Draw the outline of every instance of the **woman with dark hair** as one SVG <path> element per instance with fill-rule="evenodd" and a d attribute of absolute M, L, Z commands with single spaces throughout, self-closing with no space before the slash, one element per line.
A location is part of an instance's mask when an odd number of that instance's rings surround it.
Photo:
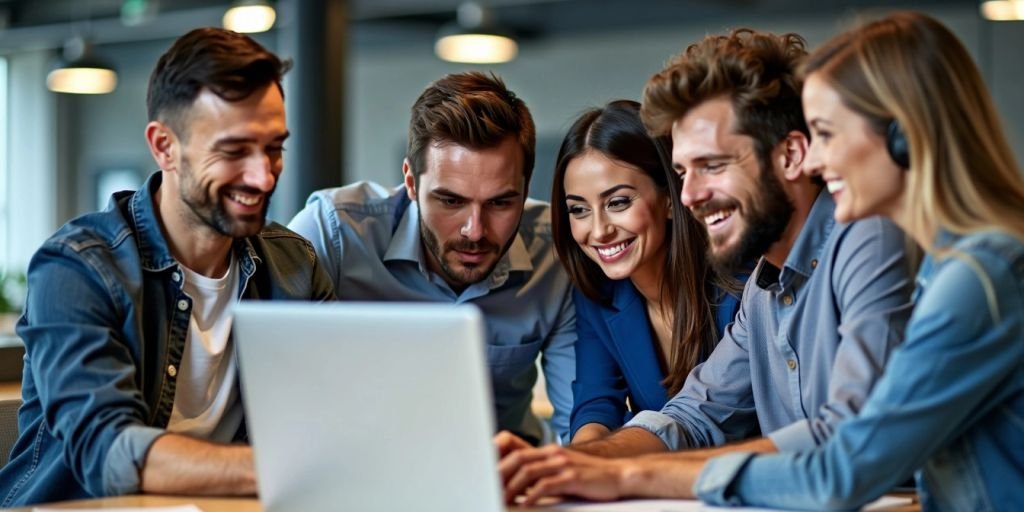
<path fill-rule="evenodd" d="M 915 307 L 902 345 L 890 356 L 885 371 L 857 416 L 840 423 L 828 441 L 810 452 L 759 456 L 737 453 L 708 461 L 695 488 L 699 497 L 716 504 L 751 505 L 818 510 L 858 508 L 915 473 L 922 509 L 949 511 L 1024 510 L 1024 296 L 1024 181 L 983 80 L 966 49 L 946 27 L 924 14 L 898 13 L 839 35 L 810 56 L 805 66 L 804 111 L 813 136 L 805 172 L 822 175 L 836 201 L 835 218 L 842 223 L 878 214 L 891 218 L 925 249 L 928 255 L 918 274 Z"/>
<path fill-rule="evenodd" d="M 670 139 L 649 137 L 639 117 L 639 103 L 622 100 L 585 112 L 572 126 L 562 143 L 556 163 L 552 196 L 552 232 L 558 254 L 576 287 L 574 294 L 577 313 L 577 378 L 573 385 L 574 401 L 569 434 L 573 444 L 605 436 L 640 410 L 659 410 L 671 396 L 678 392 L 690 371 L 710 354 L 725 326 L 731 321 L 739 305 L 736 297 L 726 293 L 706 260 L 706 229 L 680 204 L 678 182 L 669 165 Z"/>

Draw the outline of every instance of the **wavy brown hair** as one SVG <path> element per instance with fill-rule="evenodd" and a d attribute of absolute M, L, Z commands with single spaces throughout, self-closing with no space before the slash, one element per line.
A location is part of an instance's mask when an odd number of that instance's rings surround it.
<path fill-rule="evenodd" d="M 552 232 L 556 250 L 573 283 L 585 296 L 608 306 L 611 300 L 605 293 L 609 280 L 599 266 L 584 253 L 572 236 L 564 184 L 565 173 L 571 161 L 589 151 L 597 151 L 611 159 L 633 167 L 651 178 L 659 191 L 671 200 L 672 220 L 666 221 L 668 247 L 660 293 L 665 310 L 672 311 L 672 342 L 664 382 L 670 397 L 678 392 L 693 367 L 713 349 L 719 338 L 714 322 L 713 303 L 717 298 L 719 282 L 706 259 L 708 241 L 705 229 L 679 201 L 679 182 L 670 166 L 671 141 L 666 136 L 652 137 L 648 135 L 639 117 L 640 104 L 632 101 L 618 100 L 585 112 L 575 121 L 563 140 L 557 157 L 552 189 Z"/>
<path fill-rule="evenodd" d="M 424 169 L 425 150 L 430 144 L 451 143 L 477 150 L 496 147 L 509 137 L 515 137 L 522 151 L 525 183 L 529 184 L 535 160 L 535 125 L 529 110 L 523 101 L 507 88 L 503 81 L 495 74 L 472 71 L 447 75 L 429 85 L 412 106 L 406 156 L 416 181 Z"/>
<path fill-rule="evenodd" d="M 805 40 L 798 35 L 790 33 L 779 35 L 742 28 L 725 35 L 707 36 L 670 60 L 664 69 L 651 77 L 645 86 L 641 112 L 644 123 L 654 135 L 670 134 L 673 123 L 703 102 L 720 97 L 729 97 L 735 112 L 737 132 L 754 138 L 756 154 L 762 169 L 772 169 L 770 158 L 772 149 L 792 131 L 797 130 L 810 137 L 803 114 L 800 95 L 802 82 L 797 74 L 798 66 L 807 55 Z"/>

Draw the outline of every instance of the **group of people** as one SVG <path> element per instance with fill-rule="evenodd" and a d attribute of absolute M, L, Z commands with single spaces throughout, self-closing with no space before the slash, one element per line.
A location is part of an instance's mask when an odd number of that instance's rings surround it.
<path fill-rule="evenodd" d="M 73 219 L 42 245 L 30 263 L 28 299 L 17 329 L 26 346 L 18 440 L 0 476 L 0 506 L 129 493 L 250 494 L 257 492 L 231 331 L 231 305 L 239 300 L 402 300 L 476 304 L 483 312 L 498 431 L 495 441 L 507 501 L 532 504 L 549 495 L 605 500 L 629 497 L 697 497 L 713 504 L 823 509 L 859 507 L 915 475 L 923 508 L 938 510 L 998 510 L 1024 507 L 1024 364 L 1024 182 L 978 69 L 950 30 L 926 15 L 905 12 L 851 29 L 809 54 L 802 37 L 742 29 L 706 37 L 673 58 L 646 83 L 641 103 L 620 99 L 583 113 L 565 134 L 555 164 L 550 206 L 528 198 L 536 135 L 529 109 L 496 75 L 470 72 L 448 75 L 429 85 L 413 106 L 402 183 L 397 189 L 363 182 L 316 192 L 287 227 L 265 221 L 288 136 L 280 78 L 290 65 L 245 36 L 220 29 L 197 29 L 182 37 L 161 57 L 149 81 L 146 141 L 160 169 L 137 191 L 117 192 L 106 210 Z M 530 407 L 539 356 L 555 412 L 549 423 L 534 417 Z"/>

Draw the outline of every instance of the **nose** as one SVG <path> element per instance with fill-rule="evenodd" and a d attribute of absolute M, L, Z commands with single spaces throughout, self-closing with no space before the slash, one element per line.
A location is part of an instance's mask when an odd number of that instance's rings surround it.
<path fill-rule="evenodd" d="M 813 137 L 808 148 L 808 152 L 805 159 L 802 171 L 805 175 L 812 176 L 816 176 L 821 175 L 824 169 L 823 151 L 821 137 Z"/>
<path fill-rule="evenodd" d="M 599 243 L 605 243 L 611 241 L 614 237 L 614 226 L 608 220 L 602 210 L 595 210 L 592 216 L 592 238 Z"/>
<path fill-rule="evenodd" d="M 274 189 L 279 171 L 275 172 L 275 163 L 272 157 L 262 153 L 253 157 L 253 160 L 246 170 L 245 177 L 245 184 L 264 192 L 269 192 Z"/>
<path fill-rule="evenodd" d="M 684 206 L 691 208 L 704 202 L 710 199 L 711 194 L 699 173 L 695 172 L 690 172 L 682 179 L 680 198 Z"/>
<path fill-rule="evenodd" d="M 469 240 L 474 242 L 483 239 L 486 233 L 483 222 L 482 210 L 480 206 L 474 205 L 469 208 L 469 211 L 460 229 L 460 235 Z"/>

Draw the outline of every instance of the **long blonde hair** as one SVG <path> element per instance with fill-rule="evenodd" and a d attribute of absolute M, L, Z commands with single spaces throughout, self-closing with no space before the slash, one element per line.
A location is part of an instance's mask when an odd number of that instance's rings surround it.
<path fill-rule="evenodd" d="M 816 74 L 836 90 L 847 107 L 864 116 L 876 131 L 884 136 L 888 126 L 894 119 L 901 125 L 909 144 L 910 168 L 907 176 L 905 226 L 929 251 L 939 249 L 930 245 L 940 231 L 962 234 L 991 229 L 1002 230 L 1024 241 L 1024 180 L 1002 129 L 1000 120 L 980 73 L 965 48 L 950 30 L 928 15 L 912 12 L 901 12 L 851 30 L 832 39 L 809 57 L 803 68 L 804 75 Z"/>

